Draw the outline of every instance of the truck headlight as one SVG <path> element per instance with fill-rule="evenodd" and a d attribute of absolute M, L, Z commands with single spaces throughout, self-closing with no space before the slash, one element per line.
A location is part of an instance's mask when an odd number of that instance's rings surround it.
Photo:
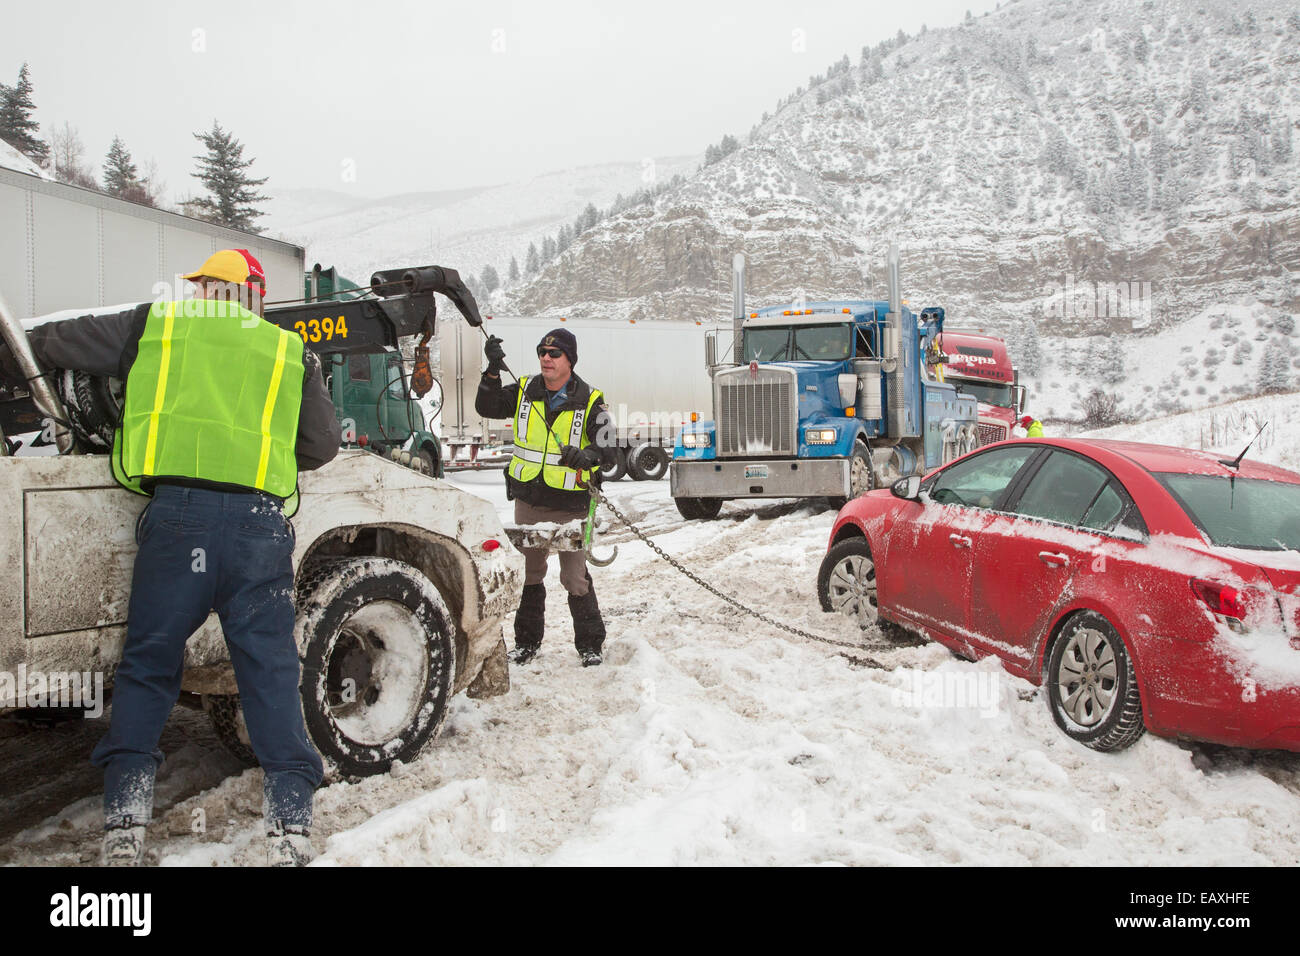
<path fill-rule="evenodd" d="M 832 428 L 811 428 L 805 430 L 805 441 L 809 444 L 833 444 L 836 440 L 836 430 Z"/>
<path fill-rule="evenodd" d="M 710 446 L 712 437 L 710 433 L 704 432 L 687 432 L 682 435 L 683 448 L 697 448 Z"/>

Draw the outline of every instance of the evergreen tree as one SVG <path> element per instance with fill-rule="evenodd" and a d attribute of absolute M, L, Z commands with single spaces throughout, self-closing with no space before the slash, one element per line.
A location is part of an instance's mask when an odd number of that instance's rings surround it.
<path fill-rule="evenodd" d="M 1015 208 L 1018 202 L 1018 194 L 1014 174 L 1011 166 L 1007 164 L 1002 167 L 997 188 L 997 198 L 1000 206 L 1005 210 L 1011 210 Z"/>
<path fill-rule="evenodd" d="M 558 254 L 566 251 L 572 243 L 574 236 L 571 228 L 566 222 L 560 229 L 556 239 L 556 246 Z"/>
<path fill-rule="evenodd" d="M 255 191 L 268 180 L 251 178 L 247 172 L 255 160 L 243 158 L 243 145 L 215 121 L 210 132 L 193 134 L 207 149 L 207 155 L 194 157 L 200 164 L 198 172 L 191 174 L 204 184 L 211 196 L 182 202 L 182 207 L 187 213 L 227 227 L 258 233 L 260 229 L 254 226 L 255 220 L 265 215 L 255 207 L 268 199 Z"/>
<path fill-rule="evenodd" d="M 512 255 L 508 272 L 508 279 L 512 284 L 518 282 L 520 275 L 520 269 L 516 257 Z"/>
<path fill-rule="evenodd" d="M 1104 360 L 1102 377 L 1108 384 L 1117 384 L 1125 380 L 1126 374 L 1126 355 L 1121 335 L 1113 333 L 1108 338 Z"/>
<path fill-rule="evenodd" d="M 122 198 L 127 191 L 140 189 L 140 184 L 137 169 L 123 141 L 115 134 L 104 163 L 103 188 L 108 194 Z"/>
<path fill-rule="evenodd" d="M 1288 116 L 1284 116 L 1278 123 L 1273 138 L 1274 157 L 1278 163 L 1287 163 L 1291 157 L 1292 151 L 1292 124 Z"/>
<path fill-rule="evenodd" d="M 1169 168 L 1170 154 L 1169 142 L 1161 126 L 1152 123 L 1149 161 L 1152 175 L 1159 181 L 1163 179 Z"/>
<path fill-rule="evenodd" d="M 536 275 L 540 269 L 540 262 L 539 251 L 535 243 L 530 242 L 526 257 L 525 268 L 525 274 L 529 277 Z"/>
<path fill-rule="evenodd" d="M 541 259 L 543 263 L 551 261 L 558 254 L 558 250 L 556 240 L 550 236 L 546 236 L 543 241 L 541 252 Z"/>
<path fill-rule="evenodd" d="M 0 86 L 0 138 L 40 165 L 44 165 L 49 156 L 49 146 L 36 136 L 40 126 L 32 117 L 35 107 L 31 97 L 33 87 L 30 81 L 28 66 L 25 62 L 20 69 L 17 83 L 14 87 Z"/>
<path fill-rule="evenodd" d="M 1041 343 L 1035 321 L 1031 318 L 1026 318 L 1024 322 L 1022 333 L 1020 337 L 1020 351 L 1018 365 L 1019 369 L 1027 376 L 1033 377 L 1040 374 L 1043 360 Z"/>
<path fill-rule="evenodd" d="M 1266 346 L 1260 361 L 1258 377 L 1259 390 L 1263 392 L 1279 392 L 1289 389 L 1291 376 L 1289 351 L 1283 339 L 1274 339 Z"/>
<path fill-rule="evenodd" d="M 488 294 L 495 292 L 500 286 L 500 279 L 498 273 L 490 263 L 483 268 L 481 275 L 480 280 L 483 287 Z"/>

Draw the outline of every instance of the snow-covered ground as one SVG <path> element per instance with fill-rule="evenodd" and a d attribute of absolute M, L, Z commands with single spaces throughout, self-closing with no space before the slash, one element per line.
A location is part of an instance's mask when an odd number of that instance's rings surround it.
<path fill-rule="evenodd" d="M 484 701 L 455 698 L 443 734 L 420 758 L 384 777 L 326 787 L 317 794 L 314 837 L 320 864 L 1113 864 L 1144 865 L 1295 864 L 1300 861 L 1300 755 L 1179 744 L 1147 735 L 1124 754 L 1098 754 L 1062 736 L 1032 684 L 1006 675 L 994 661 L 964 662 L 934 644 L 852 653 L 794 638 L 722 606 L 616 527 L 604 539 L 620 546 L 614 565 L 592 571 L 609 630 L 605 666 L 584 670 L 574 653 L 568 608 L 554 568 L 548 583 L 547 636 L 537 660 L 513 671 L 510 694 Z M 705 578 L 769 615 L 836 640 L 880 640 L 818 610 L 814 582 L 834 513 L 794 501 L 729 503 L 717 522 L 684 522 L 673 507 L 666 482 L 613 484 L 611 496 L 665 548 Z M 164 865 L 250 865 L 262 863 L 260 770 L 219 778 L 230 769 L 212 739 L 194 735 L 170 752 L 160 781 L 160 810 L 150 831 L 151 854 Z M 1294 467 L 1300 433 L 1294 395 L 1260 399 L 1106 432 L 1106 436 L 1199 446 L 1200 430 L 1216 415 L 1218 446 L 1236 454 L 1256 412 L 1276 423 L 1259 458 Z M 96 796 L 87 796 L 0 846 L 3 861 L 70 864 L 94 859 L 101 817 Z M 461 473 L 453 482 L 494 502 L 505 520 L 512 517 L 499 473 Z M 885 666 L 880 670 L 851 659 L 870 656 Z"/>

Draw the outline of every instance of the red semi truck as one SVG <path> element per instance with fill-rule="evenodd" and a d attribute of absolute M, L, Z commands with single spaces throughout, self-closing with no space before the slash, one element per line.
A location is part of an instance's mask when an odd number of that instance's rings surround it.
<path fill-rule="evenodd" d="M 1025 410 L 1026 388 L 1018 383 L 1018 373 L 1011 361 L 1005 341 L 997 337 L 977 332 L 944 330 L 939 347 L 949 357 L 944 369 L 944 379 L 953 383 L 962 391 L 974 396 L 978 402 L 978 447 L 1011 437 L 1013 427 Z"/>

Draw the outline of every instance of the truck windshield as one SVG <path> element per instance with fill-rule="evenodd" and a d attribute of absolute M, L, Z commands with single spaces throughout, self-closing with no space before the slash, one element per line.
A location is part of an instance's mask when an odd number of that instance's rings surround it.
<path fill-rule="evenodd" d="M 1007 408 L 1012 408 L 1014 404 L 1010 385 L 975 383 L 963 380 L 950 379 L 958 390 L 974 397 L 980 402 Z"/>
<path fill-rule="evenodd" d="M 1207 535 L 1215 546 L 1271 550 L 1300 550 L 1300 484 L 1252 479 L 1178 473 L 1156 473 L 1157 477 L 1172 494 L 1188 515 Z"/>
<path fill-rule="evenodd" d="M 849 358 L 851 341 L 849 324 L 809 325 L 749 328 L 744 330 L 745 360 L 749 362 L 812 361 L 841 361 Z"/>

